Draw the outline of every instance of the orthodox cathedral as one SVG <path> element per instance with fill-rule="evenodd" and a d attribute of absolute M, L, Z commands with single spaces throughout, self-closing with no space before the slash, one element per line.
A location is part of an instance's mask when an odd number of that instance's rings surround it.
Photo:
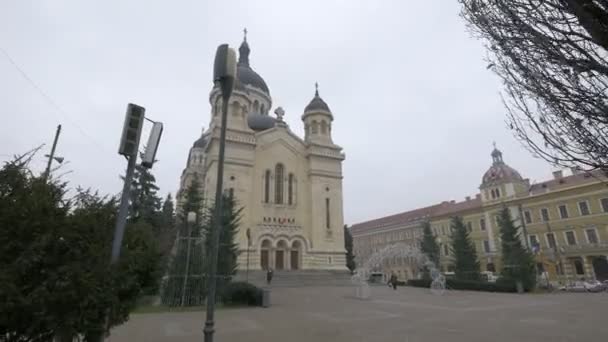
<path fill-rule="evenodd" d="M 276 116 L 273 127 L 256 133 L 248 127 L 248 113 L 257 113 L 268 116 L 273 104 L 268 85 L 250 64 L 250 48 L 246 36 L 239 48 L 236 86 L 228 104 L 228 111 L 224 179 L 224 189 L 234 196 L 237 202 L 243 209 L 237 241 L 240 247 L 239 269 L 255 269 L 296 270 L 300 269 L 327 270 L 346 270 L 343 227 L 342 162 L 345 158 L 342 148 L 334 143 L 332 136 L 333 114 L 328 105 L 320 96 L 317 88 L 311 101 L 304 108 L 301 116 L 305 129 L 303 138 L 293 132 L 283 118 L 285 112 L 279 107 L 274 110 Z M 200 191 L 206 204 L 213 202 L 216 183 L 222 101 L 219 87 L 214 87 L 209 94 L 210 112 L 209 128 L 195 141 L 189 152 L 186 168 L 182 172 L 177 198 L 178 209 L 191 182 L 196 178 L 201 185 Z"/>

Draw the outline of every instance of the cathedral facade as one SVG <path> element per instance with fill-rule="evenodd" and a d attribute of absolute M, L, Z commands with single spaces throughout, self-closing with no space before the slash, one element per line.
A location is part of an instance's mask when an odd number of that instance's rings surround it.
<path fill-rule="evenodd" d="M 301 269 L 328 270 L 346 270 L 343 225 L 342 176 L 342 162 L 345 157 L 341 147 L 334 143 L 331 135 L 334 116 L 329 107 L 320 96 L 317 89 L 311 101 L 303 110 L 301 117 L 305 127 L 304 138 L 294 133 L 283 119 L 284 112 L 280 107 L 275 110 L 274 127 L 256 133 L 248 127 L 248 113 L 269 114 L 273 105 L 268 86 L 262 77 L 252 69 L 249 61 L 250 49 L 246 37 L 239 49 L 236 87 L 227 105 L 228 109 L 224 180 L 224 190 L 234 196 L 239 206 L 243 208 L 237 240 L 240 251 L 238 262 L 238 270 L 251 269 L 297 270 Z M 194 179 L 198 179 L 205 205 L 211 205 L 215 195 L 222 101 L 219 87 L 214 87 L 209 94 L 209 102 L 211 106 L 209 128 L 203 131 L 190 150 L 186 167 L 182 173 L 177 199 L 179 210 L 187 189 Z"/>

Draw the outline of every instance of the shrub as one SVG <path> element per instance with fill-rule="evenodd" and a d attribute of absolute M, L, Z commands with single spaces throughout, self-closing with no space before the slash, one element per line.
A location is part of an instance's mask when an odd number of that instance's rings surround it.
<path fill-rule="evenodd" d="M 431 283 L 431 280 L 429 279 L 410 279 L 408 280 L 407 281 L 407 285 L 415 287 L 420 287 L 429 288 Z"/>
<path fill-rule="evenodd" d="M 446 286 L 448 289 L 461 290 L 488 291 L 486 292 L 516 292 L 515 284 L 511 282 L 501 281 L 495 283 L 489 282 L 466 280 L 446 279 Z M 411 279 L 407 281 L 407 285 L 416 287 L 430 288 L 431 280 L 421 279 Z"/>
<path fill-rule="evenodd" d="M 262 305 L 262 290 L 254 285 L 246 282 L 231 282 L 226 286 L 221 295 L 221 300 L 224 304 L 229 305 L 237 305 L 260 306 Z"/>

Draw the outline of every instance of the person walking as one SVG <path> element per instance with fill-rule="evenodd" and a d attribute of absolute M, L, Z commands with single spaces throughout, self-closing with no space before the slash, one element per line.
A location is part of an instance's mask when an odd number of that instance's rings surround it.
<path fill-rule="evenodd" d="M 395 291 L 397 288 L 397 277 L 395 273 L 393 272 L 391 275 L 390 279 L 390 283 Z"/>
<path fill-rule="evenodd" d="M 266 280 L 267 280 L 267 284 L 270 285 L 271 281 L 272 281 L 273 273 L 272 269 L 270 267 L 267 271 Z"/>

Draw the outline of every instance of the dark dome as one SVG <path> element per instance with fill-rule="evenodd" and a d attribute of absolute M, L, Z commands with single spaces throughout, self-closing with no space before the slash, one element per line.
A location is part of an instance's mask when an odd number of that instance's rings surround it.
<path fill-rule="evenodd" d="M 482 185 L 493 184 L 498 183 L 518 181 L 523 181 L 522 176 L 516 170 L 504 163 L 502 156 L 502 152 L 495 147 L 491 154 L 493 160 L 493 164 L 486 172 L 483 176 L 482 181 Z"/>
<path fill-rule="evenodd" d="M 523 181 L 523 179 L 519 172 L 514 169 L 506 164 L 502 163 L 493 165 L 487 170 L 482 179 L 482 184 L 489 184 L 501 182 Z"/>
<path fill-rule="evenodd" d="M 203 148 L 206 146 L 207 140 L 208 135 L 202 135 L 199 139 L 194 142 L 193 147 L 194 148 Z"/>
<path fill-rule="evenodd" d="M 250 49 L 248 44 L 245 38 L 239 48 L 239 58 L 237 66 L 237 82 L 235 86 L 238 89 L 245 89 L 245 85 L 248 85 L 257 88 L 261 90 L 269 96 L 269 89 L 263 78 L 256 72 L 252 69 L 249 63 L 249 59 Z"/>
<path fill-rule="evenodd" d="M 304 112 L 319 111 L 325 111 L 331 113 L 331 111 L 326 103 L 319 95 L 318 88 L 317 88 L 315 92 L 315 96 L 314 97 L 311 101 L 305 108 Z M 318 87 L 317 84 L 316 87 Z"/>
<path fill-rule="evenodd" d="M 239 63 L 237 69 L 237 78 L 240 85 L 249 85 L 256 88 L 260 89 L 269 96 L 269 90 L 263 78 L 257 73 L 248 65 L 244 65 Z M 237 88 L 239 85 L 237 83 Z"/>

